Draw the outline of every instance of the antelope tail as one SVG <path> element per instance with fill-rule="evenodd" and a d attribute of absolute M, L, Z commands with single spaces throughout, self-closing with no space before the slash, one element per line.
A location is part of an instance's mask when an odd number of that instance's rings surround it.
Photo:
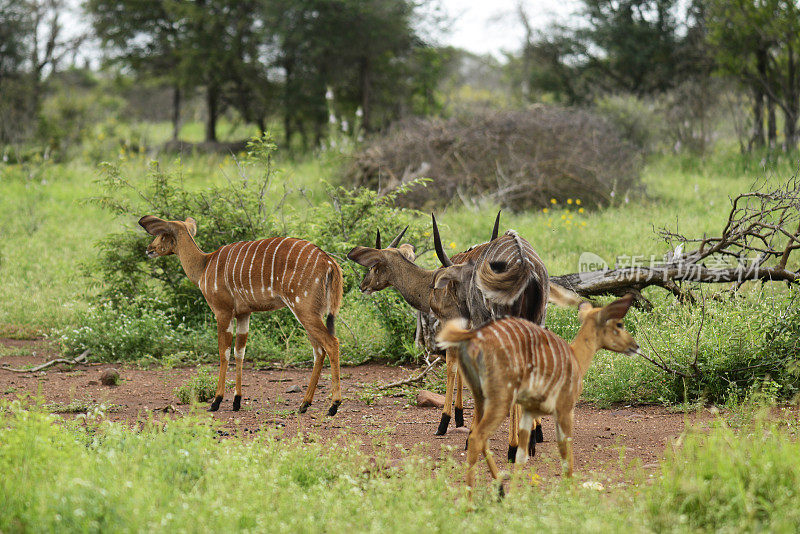
<path fill-rule="evenodd" d="M 465 342 L 470 340 L 474 336 L 474 332 L 466 328 L 466 321 L 463 319 L 456 319 L 447 322 L 436 337 L 439 347 L 445 349 L 458 346 Z"/>
<path fill-rule="evenodd" d="M 443 348 L 454 350 L 459 363 L 459 367 L 469 387 L 476 399 L 483 399 L 484 395 L 482 389 L 480 376 L 482 365 L 482 355 L 479 353 L 475 359 L 471 356 L 467 344 L 475 335 L 475 331 L 466 329 L 466 321 L 462 319 L 448 321 L 437 336 L 438 345 Z"/>
<path fill-rule="evenodd" d="M 548 301 L 560 307 L 565 307 L 565 308 L 577 306 L 584 301 L 578 294 L 557 284 L 550 282 L 550 289 Z"/>

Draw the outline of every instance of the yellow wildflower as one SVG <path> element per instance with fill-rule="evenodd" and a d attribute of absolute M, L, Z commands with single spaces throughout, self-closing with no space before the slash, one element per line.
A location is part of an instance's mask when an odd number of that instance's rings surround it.
<path fill-rule="evenodd" d="M 581 201 L 580 199 L 576 199 L 575 202 L 577 205 L 581 205 Z"/>
<path fill-rule="evenodd" d="M 579 208 L 578 213 L 582 213 L 580 214 L 584 213 L 584 208 Z"/>
<path fill-rule="evenodd" d="M 549 209 L 548 208 L 544 208 L 542 211 L 544 212 L 542 213 L 548 213 Z"/>
<path fill-rule="evenodd" d="M 449 246 L 451 247 L 449 248 L 456 248 L 456 244 L 455 242 L 451 242 Z"/>
<path fill-rule="evenodd" d="M 574 201 L 570 198 L 568 198 L 567 201 L 568 204 L 572 204 L 573 202 Z"/>
<path fill-rule="evenodd" d="M 550 201 L 551 204 L 556 204 L 557 202 L 555 198 L 551 198 Z"/>

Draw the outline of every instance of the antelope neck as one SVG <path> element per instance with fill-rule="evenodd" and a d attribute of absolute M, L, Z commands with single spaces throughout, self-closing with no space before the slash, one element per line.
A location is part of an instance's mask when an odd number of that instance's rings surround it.
<path fill-rule="evenodd" d="M 191 282 L 197 285 L 199 280 L 203 273 L 210 254 L 207 254 L 200 250 L 196 243 L 190 234 L 185 231 L 180 231 L 177 236 L 176 253 L 187 276 Z"/>
<path fill-rule="evenodd" d="M 410 262 L 411 267 L 407 266 L 400 271 L 394 280 L 392 285 L 397 289 L 409 305 L 418 310 L 426 313 L 430 312 L 430 304 L 432 291 L 431 286 L 433 282 L 433 271 L 428 271 Z"/>
<path fill-rule="evenodd" d="M 594 317 L 588 317 L 583 323 L 578 333 L 570 345 L 571 348 L 579 367 L 581 376 L 585 375 L 594 355 L 600 348 L 597 342 L 596 327 Z"/>

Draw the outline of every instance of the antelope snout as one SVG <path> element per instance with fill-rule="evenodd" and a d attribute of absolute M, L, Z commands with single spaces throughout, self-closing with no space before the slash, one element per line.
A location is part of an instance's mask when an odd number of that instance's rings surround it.
<path fill-rule="evenodd" d="M 640 347 L 637 342 L 633 342 L 631 346 L 626 350 L 626 354 L 629 355 L 640 355 L 641 353 Z"/>
<path fill-rule="evenodd" d="M 146 256 L 151 259 L 157 258 L 158 257 L 158 253 L 153 249 L 148 248 L 146 251 Z"/>

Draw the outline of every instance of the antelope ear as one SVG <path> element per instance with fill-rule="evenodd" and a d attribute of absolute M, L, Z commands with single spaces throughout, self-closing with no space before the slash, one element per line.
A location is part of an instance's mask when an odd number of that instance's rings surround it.
<path fill-rule="evenodd" d="M 377 264 L 381 259 L 380 251 L 371 248 L 356 246 L 347 254 L 347 258 L 363 266 L 370 268 Z"/>
<path fill-rule="evenodd" d="M 594 309 L 591 303 L 587 301 L 582 301 L 578 306 L 578 316 L 581 323 L 583 323 L 588 315 L 589 312 Z"/>
<path fill-rule="evenodd" d="M 633 294 L 629 294 L 605 306 L 601 311 L 598 317 L 598 319 L 601 324 L 611 319 L 618 320 L 622 319 L 628 311 L 633 301 Z"/>
<path fill-rule="evenodd" d="M 415 250 L 413 246 L 409 244 L 403 244 L 398 247 L 399 252 L 407 259 L 412 262 L 416 260 Z"/>
<path fill-rule="evenodd" d="M 189 217 L 185 220 L 185 224 L 189 233 L 192 237 L 196 236 L 197 226 L 196 220 L 191 217 Z"/>
<path fill-rule="evenodd" d="M 455 281 L 460 283 L 464 283 L 474 268 L 474 264 L 470 263 L 460 264 L 442 268 L 435 271 L 432 286 L 433 289 L 441 289 L 446 287 L 450 281 Z"/>
<path fill-rule="evenodd" d="M 168 222 L 154 216 L 148 215 L 143 217 L 139 221 L 139 225 L 143 227 L 148 233 L 154 236 L 157 236 L 165 234 L 172 234 L 174 233 L 172 228 Z"/>

